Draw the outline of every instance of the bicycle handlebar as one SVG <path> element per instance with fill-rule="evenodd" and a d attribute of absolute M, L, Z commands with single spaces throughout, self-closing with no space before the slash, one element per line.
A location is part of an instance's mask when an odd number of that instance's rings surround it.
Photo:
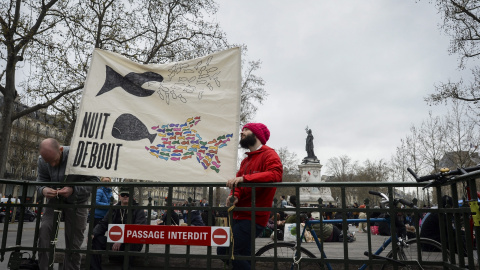
<path fill-rule="evenodd" d="M 394 202 L 398 202 L 402 204 L 410 207 L 413 208 L 415 207 L 415 204 L 412 202 L 402 199 L 395 199 Z M 369 194 L 375 195 L 383 198 L 387 200 L 389 200 L 388 196 L 387 196 L 383 193 L 376 191 L 369 191 Z"/>
<path fill-rule="evenodd" d="M 417 175 L 411 168 L 407 168 L 407 171 L 410 172 L 417 182 L 423 182 L 435 179 L 439 177 L 440 175 L 440 173 L 438 173 L 430 175 L 419 177 Z"/>
<path fill-rule="evenodd" d="M 440 171 L 440 172 L 429 175 L 418 177 L 418 176 L 411 168 L 407 168 L 407 171 L 414 177 L 417 182 L 423 182 L 433 180 L 435 180 L 423 188 L 426 188 L 432 185 L 437 182 L 444 182 L 449 179 L 450 176 L 461 175 L 471 172 L 480 170 L 480 164 L 475 166 L 464 168 L 457 168 L 456 170 L 446 171 Z"/>
<path fill-rule="evenodd" d="M 380 192 L 374 191 L 369 191 L 369 194 L 375 195 L 383 198 L 387 200 L 389 200 L 388 196 L 387 196 L 384 194 Z"/>

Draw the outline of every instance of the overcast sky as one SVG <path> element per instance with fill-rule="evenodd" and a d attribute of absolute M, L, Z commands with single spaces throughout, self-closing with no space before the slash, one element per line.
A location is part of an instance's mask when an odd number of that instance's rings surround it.
<path fill-rule="evenodd" d="M 260 60 L 264 63 L 258 73 L 266 82 L 265 88 L 269 95 L 265 103 L 258 110 L 255 121 L 265 123 L 271 131 L 271 137 L 267 144 L 273 148 L 287 147 L 301 159 L 305 156 L 306 125 L 313 130 L 315 153 L 323 165 L 332 157 L 347 155 L 358 161 L 383 159 L 389 161 L 401 139 L 408 135 L 411 125 L 418 125 L 428 117 L 428 111 L 442 115 L 446 107 L 430 107 L 423 99 L 432 92 L 436 83 L 457 79 L 468 74 L 458 70 L 457 56 L 448 54 L 449 38 L 438 28 L 442 18 L 433 5 L 425 1 L 416 4 L 414 0 L 393 1 L 379 0 L 310 1 L 264 0 L 243 0 L 239 1 L 219 1 L 219 11 L 216 18 L 227 35 L 229 43 L 247 44 L 248 48 L 248 60 Z"/>

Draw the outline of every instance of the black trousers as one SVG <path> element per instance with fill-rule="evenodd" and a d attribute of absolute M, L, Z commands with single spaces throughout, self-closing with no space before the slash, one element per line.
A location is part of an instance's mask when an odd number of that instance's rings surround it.
<path fill-rule="evenodd" d="M 107 237 L 103 235 L 101 235 L 93 238 L 92 243 L 92 250 L 106 250 L 107 242 Z M 90 265 L 92 270 L 101 270 L 102 268 L 102 255 L 92 255 L 91 261 Z M 143 247 L 143 244 L 130 244 L 130 250 L 133 251 L 141 251 Z M 121 252 L 125 250 L 125 244 L 122 244 L 120 248 Z M 122 268 L 123 266 L 123 261 L 124 257 L 120 256 L 114 256 L 122 259 L 120 261 L 122 264 Z M 131 259 L 129 262 L 130 266 L 132 262 L 132 260 Z M 124 256 L 126 257 L 124 258 L 128 257 L 130 256 Z"/>

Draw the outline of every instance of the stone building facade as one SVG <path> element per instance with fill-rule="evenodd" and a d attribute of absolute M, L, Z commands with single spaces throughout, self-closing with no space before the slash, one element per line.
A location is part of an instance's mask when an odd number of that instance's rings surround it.
<path fill-rule="evenodd" d="M 57 139 L 61 144 L 65 141 L 66 129 L 66 124 L 64 120 L 55 116 L 49 115 L 45 109 L 31 113 L 14 121 L 12 125 L 11 138 L 9 148 L 5 175 L 1 178 L 8 179 L 36 181 L 37 172 L 38 148 L 40 142 L 44 139 L 50 137 Z M 0 190 L 2 197 L 6 197 L 9 195 L 17 196 L 18 190 L 14 190 L 19 186 L 9 185 L 1 185 Z M 26 197 L 23 201 L 28 201 L 34 198 L 35 187 L 31 186 L 28 191 Z M 21 103 L 15 103 L 15 112 L 19 112 L 29 108 Z M 4 102 L 3 96 L 0 96 L 0 109 Z"/>

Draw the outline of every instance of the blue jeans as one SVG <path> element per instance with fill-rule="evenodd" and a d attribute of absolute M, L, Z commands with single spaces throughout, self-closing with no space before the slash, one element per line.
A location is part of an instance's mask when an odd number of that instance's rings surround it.
<path fill-rule="evenodd" d="M 232 230 L 233 230 L 234 244 L 234 255 L 251 256 L 251 220 L 234 220 Z M 251 262 L 242 260 L 232 260 L 233 270 L 242 270 L 251 268 Z M 217 247 L 217 255 L 226 255 L 228 251 L 228 247 Z M 259 236 L 263 231 L 265 227 L 255 224 L 256 230 L 255 234 L 255 238 Z"/>

